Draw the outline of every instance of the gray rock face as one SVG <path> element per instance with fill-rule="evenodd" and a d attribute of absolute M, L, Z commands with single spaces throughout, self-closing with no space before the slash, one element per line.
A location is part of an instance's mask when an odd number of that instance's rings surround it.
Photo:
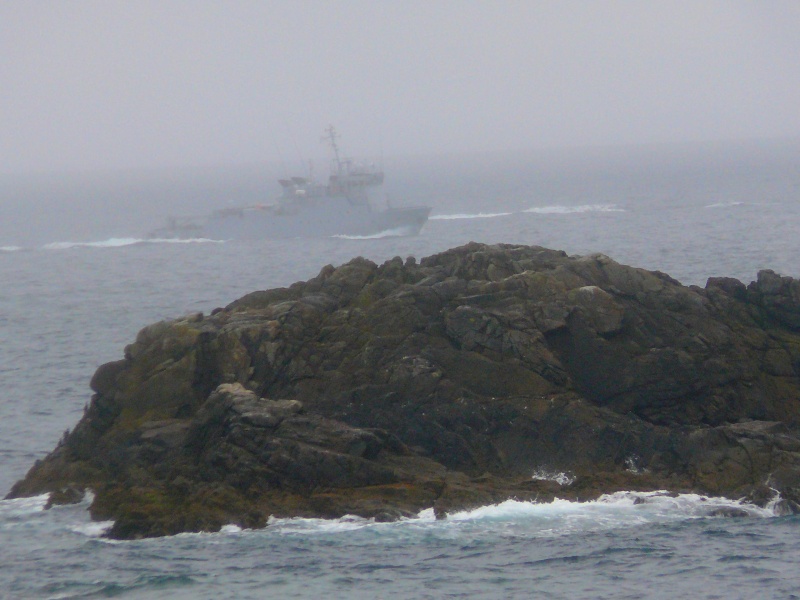
<path fill-rule="evenodd" d="M 509 497 L 589 497 L 622 489 L 665 489 L 747 497 L 764 505 L 780 492 L 784 510 L 795 510 L 800 502 L 800 282 L 763 270 L 749 287 L 734 279 L 712 278 L 704 289 L 684 286 L 667 275 L 624 266 L 602 255 L 576 257 L 539 247 L 471 244 L 420 260 L 395 258 L 379 266 L 360 257 L 338 268 L 325 267 L 316 278 L 282 289 L 254 292 L 207 317 L 197 315 L 147 326 L 125 350 L 125 359 L 101 366 L 90 383 L 95 394 L 85 416 L 63 443 L 11 490 L 12 497 L 49 491 L 66 502 L 84 487 L 95 490 L 94 516 L 117 520 L 112 536 L 130 537 L 217 528 L 228 522 L 260 527 L 270 514 L 339 516 L 350 512 L 387 520 L 433 505 L 437 513 Z M 567 487 L 532 475 L 538 472 L 571 473 Z"/>

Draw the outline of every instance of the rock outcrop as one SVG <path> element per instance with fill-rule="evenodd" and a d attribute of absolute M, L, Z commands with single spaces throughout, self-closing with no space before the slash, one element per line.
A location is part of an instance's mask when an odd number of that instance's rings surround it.
<path fill-rule="evenodd" d="M 93 490 L 92 516 L 116 521 L 109 535 L 124 538 L 218 529 L 228 522 L 251 528 L 265 525 L 269 516 L 364 516 L 392 520 L 432 506 L 438 514 L 505 499 L 592 498 L 618 489 L 687 491 L 746 498 L 760 504 L 778 500 L 785 511 L 800 510 L 800 282 L 763 270 L 749 287 L 734 279 L 711 278 L 705 288 L 685 287 L 667 275 L 624 266 L 602 255 L 575 257 L 539 247 L 470 244 L 421 260 L 395 258 L 379 266 L 361 257 L 291 287 L 251 293 L 208 316 L 197 314 L 144 328 L 119 361 L 100 366 L 90 384 L 95 393 L 79 425 L 9 493 L 11 497 L 51 492 L 51 502 L 75 501 L 85 489 Z"/>

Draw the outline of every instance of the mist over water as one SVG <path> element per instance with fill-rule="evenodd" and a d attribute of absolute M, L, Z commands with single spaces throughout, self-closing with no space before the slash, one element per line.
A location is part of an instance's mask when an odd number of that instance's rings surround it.
<path fill-rule="evenodd" d="M 667 1 L 586 3 L 575 0 L 516 2 L 407 0 L 401 3 L 348 0 L 333 3 L 184 0 L 156 1 L 83 0 L 78 6 L 41 8 L 37 3 L 9 0 L 0 4 L 0 71 L 4 92 L 0 116 L 0 174 L 282 162 L 304 158 L 329 122 L 341 129 L 349 152 L 359 155 L 434 154 L 708 140 L 800 136 L 800 8 L 795 1 L 699 0 L 678 5 Z"/>
<path fill-rule="evenodd" d="M 75 242 L 97 242 L 112 238 L 142 238 L 149 231 L 161 226 L 170 215 L 201 216 L 214 210 L 236 204 L 251 204 L 276 196 L 279 171 L 275 165 L 256 165 L 224 168 L 207 168 L 124 171 L 0 176 L 0 246 L 13 245 L 29 247 L 52 243 Z"/>
<path fill-rule="evenodd" d="M 89 381 L 99 364 L 119 359 L 142 326 L 227 304 L 250 291 L 288 285 L 361 255 L 380 263 L 395 256 L 420 258 L 470 241 L 540 245 L 576 254 L 601 252 L 627 264 L 666 272 L 686 284 L 703 285 L 709 276 L 732 276 L 749 283 L 764 268 L 800 277 L 800 5 L 795 1 L 698 0 L 691 2 L 502 2 L 450 0 L 287 2 L 188 0 L 84 0 L 68 3 L 0 2 L 0 351 L 0 496 L 78 420 L 91 396 Z M 274 520 L 261 532 L 225 527 L 222 532 L 118 543 L 101 537 L 108 524 L 89 521 L 86 502 L 43 511 L 45 498 L 0 501 L 0 598 L 379 598 L 800 598 L 800 520 L 747 506 L 748 519 L 712 517 L 713 507 L 742 507 L 735 499 L 650 495 L 641 503 L 622 493 L 592 503 L 503 503 L 435 521 L 427 510 L 415 518 L 385 525 L 355 518 Z M 329 172 L 317 139 L 330 122 L 342 132 L 345 152 L 382 163 L 387 179 L 378 206 L 428 205 L 432 216 L 418 237 L 398 237 L 390 230 L 367 236 L 255 241 L 147 239 L 169 217 L 202 217 L 216 209 L 269 202 L 279 195 L 278 177 L 307 175 L 311 158 L 318 180 Z M 531 477 L 570 478 L 541 467 Z M 696 143 L 718 139 L 753 141 Z"/>
<path fill-rule="evenodd" d="M 709 208 L 768 202 L 792 192 L 785 178 L 800 165 L 800 140 L 606 147 L 518 153 L 482 153 L 386 158 L 382 163 L 387 176 L 383 191 L 373 198 L 376 207 L 426 205 L 433 207 L 432 220 L 500 217 L 523 212 L 541 214 L 645 210 L 656 207 L 678 211 L 702 194 Z M 29 247 L 65 243 L 94 243 L 112 239 L 141 239 L 172 216 L 201 218 L 216 209 L 272 202 L 279 194 L 278 179 L 293 175 L 308 176 L 309 166 L 298 159 L 293 168 L 284 163 L 265 163 L 242 166 L 15 176 L 0 176 L 0 247 Z M 327 162 L 312 161 L 317 179 L 327 179 Z"/>
<path fill-rule="evenodd" d="M 262 167 L 82 177 L 3 180 L 0 227 L 0 495 L 55 446 L 65 429 L 76 425 L 91 394 L 88 383 L 98 365 L 121 358 L 124 348 L 146 324 L 198 311 L 208 312 L 254 290 L 283 286 L 315 276 L 325 264 L 339 265 L 360 254 L 379 263 L 395 256 L 420 258 L 468 242 L 534 244 L 578 254 L 602 252 L 623 263 L 664 271 L 686 284 L 704 285 L 708 276 L 733 276 L 749 283 L 763 267 L 797 277 L 800 248 L 800 141 L 762 143 L 595 149 L 578 153 L 492 154 L 385 160 L 386 193 L 392 205 L 425 204 L 432 206 L 432 218 L 416 238 L 387 235 L 275 241 L 147 240 L 144 235 L 171 214 L 202 214 L 227 204 L 261 202 L 277 194 L 276 173 Z M 133 542 L 111 542 L 101 537 L 107 524 L 90 522 L 84 504 L 43 511 L 44 498 L 0 501 L 0 590 L 11 598 L 160 597 L 186 598 L 273 597 L 313 598 L 322 594 L 352 598 L 409 597 L 526 598 L 536 594 L 553 598 L 730 597 L 800 595 L 796 563 L 799 519 L 745 506 L 749 519 L 715 518 L 714 508 L 741 507 L 735 499 L 649 496 L 642 503 L 623 493 L 592 503 L 503 503 L 435 521 L 425 512 L 410 520 L 385 525 L 361 520 L 275 520 L 262 532 L 227 527 L 221 532 Z M 548 472 L 544 467 L 530 476 L 569 480 L 569 474 Z"/>

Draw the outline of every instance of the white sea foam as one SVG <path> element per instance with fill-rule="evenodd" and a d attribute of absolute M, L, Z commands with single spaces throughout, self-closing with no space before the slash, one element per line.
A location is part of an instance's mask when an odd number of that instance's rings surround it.
<path fill-rule="evenodd" d="M 114 525 L 114 521 L 95 521 L 86 523 L 76 524 L 69 527 L 70 530 L 76 533 L 92 538 L 97 538 L 102 536 Z"/>
<path fill-rule="evenodd" d="M 463 533 L 465 527 L 473 533 L 483 531 L 503 535 L 511 531 L 515 536 L 546 537 L 689 520 L 730 516 L 760 518 L 779 516 L 783 514 L 779 495 L 764 508 L 738 500 L 694 494 L 672 494 L 665 491 L 649 492 L 620 492 L 604 495 L 594 501 L 580 502 L 558 499 L 548 502 L 535 502 L 512 500 L 468 510 L 454 512 L 441 519 L 435 517 L 433 509 L 425 509 L 415 516 L 392 522 L 382 522 L 350 515 L 337 519 L 291 518 L 270 518 L 265 532 L 269 535 L 306 536 L 352 534 L 397 538 L 415 538 L 421 534 L 447 538 Z M 78 504 L 55 508 L 52 516 L 68 530 L 87 537 L 100 539 L 112 525 L 112 521 L 88 522 L 85 509 L 90 497 Z M 38 497 L 0 501 L 0 522 L 6 527 L 17 527 L 49 514 L 44 508 L 48 495 Z M 238 525 L 226 525 L 217 534 L 201 533 L 180 533 L 181 537 L 252 534 L 257 531 L 243 530 Z"/>
<path fill-rule="evenodd" d="M 403 226 L 405 227 L 401 227 L 384 230 L 374 234 L 368 235 L 348 235 L 342 234 L 333 235 L 332 237 L 341 239 L 354 240 L 366 240 L 408 236 L 413 232 L 412 228 Z"/>
<path fill-rule="evenodd" d="M 23 249 L 21 248 L 23 247 L 15 246 L 1 246 L 0 248 L 0 252 L 17 252 Z"/>
<path fill-rule="evenodd" d="M 0 500 L 0 521 L 18 518 L 33 514 L 42 512 L 49 498 L 49 493 L 37 496 L 4 500 Z"/>
<path fill-rule="evenodd" d="M 532 474 L 532 479 L 543 481 L 552 481 L 557 483 L 562 486 L 568 486 L 575 482 L 575 476 L 565 472 L 550 471 L 546 469 L 539 469 Z"/>
<path fill-rule="evenodd" d="M 376 523 L 373 520 L 351 515 L 347 515 L 338 519 L 292 518 L 279 518 L 269 517 L 268 526 L 279 531 L 284 534 L 306 534 L 329 533 L 339 533 L 355 531 Z"/>
<path fill-rule="evenodd" d="M 604 495 L 594 501 L 586 502 L 579 502 L 557 499 L 549 503 L 522 502 L 513 500 L 472 510 L 455 513 L 447 517 L 454 520 L 507 519 L 511 518 L 567 516 L 583 518 L 596 518 L 601 515 L 612 516 L 618 520 L 621 525 L 630 520 L 658 521 L 708 517 L 735 514 L 742 516 L 763 517 L 772 517 L 778 514 L 776 506 L 759 507 L 739 500 L 690 494 L 673 495 L 663 490 L 652 492 L 620 492 Z"/>
<path fill-rule="evenodd" d="M 740 206 L 744 205 L 746 203 L 739 201 L 731 201 L 727 202 L 719 202 L 710 204 L 705 206 L 705 208 L 722 208 Z"/>
<path fill-rule="evenodd" d="M 555 205 L 539 207 L 530 207 L 522 212 L 541 214 L 568 214 L 594 212 L 624 212 L 626 211 L 614 204 L 593 204 L 591 205 L 580 205 L 576 206 L 568 205 Z"/>
<path fill-rule="evenodd" d="M 15 529 L 25 531 L 49 531 L 54 524 L 59 528 L 92 538 L 100 537 L 113 525 L 113 521 L 90 521 L 88 510 L 94 498 L 92 492 L 87 492 L 82 500 L 75 504 L 55 505 L 50 510 L 45 510 L 50 494 L 43 494 L 38 496 L 5 500 L 0 500 L 0 526 L 8 531 Z"/>
<path fill-rule="evenodd" d="M 225 243 L 221 241 L 204 238 L 191 238 L 185 239 L 167 238 L 163 239 L 157 238 L 148 239 L 136 238 L 110 238 L 106 240 L 91 242 L 57 242 L 46 244 L 42 248 L 46 250 L 67 250 L 75 248 L 117 248 L 141 244 L 176 244 L 199 243 Z"/>
<path fill-rule="evenodd" d="M 625 461 L 626 469 L 627 471 L 634 474 L 640 474 L 644 472 L 648 472 L 648 469 L 642 468 L 640 465 L 641 457 L 636 454 L 632 454 L 625 458 L 624 463 Z"/>
<path fill-rule="evenodd" d="M 504 529 L 512 524 L 518 535 L 549 536 L 658 523 L 673 522 L 691 519 L 731 516 L 764 518 L 782 515 L 777 502 L 763 508 L 737 500 L 693 494 L 671 494 L 665 491 L 650 492 L 620 492 L 604 495 L 594 501 L 580 502 L 558 499 L 543 503 L 513 500 L 449 514 L 443 519 L 436 520 L 433 509 L 423 510 L 416 517 L 385 523 L 350 515 L 339 519 L 319 519 L 297 518 L 286 519 L 270 518 L 268 530 L 279 535 L 337 535 L 369 530 L 395 535 L 425 529 L 436 535 L 447 535 L 454 528 L 473 527 L 490 530 Z"/>
<path fill-rule="evenodd" d="M 514 213 L 509 212 L 502 212 L 498 213 L 479 213 L 471 214 L 467 213 L 461 214 L 462 213 L 453 214 L 433 215 L 429 217 L 429 220 L 450 220 L 473 219 L 484 219 L 508 216 Z"/>
<path fill-rule="evenodd" d="M 147 238 L 149 239 L 139 240 L 143 243 L 162 244 L 188 244 L 209 243 L 220 244 L 225 243 L 225 240 L 218 240 L 207 238 Z"/>
<path fill-rule="evenodd" d="M 142 242 L 143 240 L 136 238 L 111 238 L 106 240 L 93 242 L 57 242 L 46 244 L 42 247 L 47 250 L 65 250 L 82 247 L 97 248 L 113 248 L 127 246 Z"/>

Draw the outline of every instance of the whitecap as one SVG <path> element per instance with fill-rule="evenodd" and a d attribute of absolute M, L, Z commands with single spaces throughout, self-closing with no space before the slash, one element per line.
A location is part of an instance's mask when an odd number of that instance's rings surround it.
<path fill-rule="evenodd" d="M 774 517 L 782 514 L 778 503 L 761 507 L 738 500 L 694 494 L 673 494 L 663 490 L 650 492 L 637 492 L 627 491 L 604 495 L 592 501 L 574 501 L 557 498 L 549 502 L 522 501 L 510 499 L 500 503 L 450 513 L 438 520 L 431 509 L 423 510 L 417 516 L 387 523 L 350 515 L 337 519 L 291 518 L 269 518 L 268 531 L 280 535 L 328 535 L 349 534 L 361 531 L 395 535 L 422 529 L 447 536 L 465 527 L 491 531 L 513 531 L 516 535 L 549 536 L 653 524 L 676 522 L 692 519 L 713 518 L 732 516 L 758 518 Z"/>
<path fill-rule="evenodd" d="M 225 243 L 225 240 L 218 240 L 207 238 L 149 238 L 141 241 L 144 243 L 154 243 L 162 244 L 160 243 L 173 244 L 184 244 L 207 243 L 213 243 L 220 244 Z"/>
<path fill-rule="evenodd" d="M 437 519 L 433 508 L 422 510 L 417 515 L 389 522 L 349 515 L 336 519 L 310 518 L 269 518 L 265 534 L 282 536 L 317 536 L 363 534 L 382 537 L 388 535 L 393 538 L 415 536 L 424 531 L 436 536 L 451 537 L 466 527 L 470 530 L 537 537 L 548 537 L 586 532 L 727 516 L 765 518 L 783 515 L 779 499 L 763 508 L 739 500 L 695 494 L 674 494 L 662 490 L 650 492 L 626 491 L 603 495 L 595 500 L 582 502 L 556 498 L 549 502 L 522 501 L 510 499 L 500 503 L 450 513 Z M 0 518 L 12 508 L 18 512 L 17 520 L 42 510 L 48 497 L 44 496 L 0 502 Z M 77 523 L 73 522 L 69 527 L 72 532 L 106 541 L 102 536 L 114 525 L 112 521 Z M 178 537 L 231 535 L 256 532 L 231 524 L 222 527 L 218 533 L 182 533 Z"/>
<path fill-rule="evenodd" d="M 402 518 L 396 521 L 377 521 L 371 518 L 366 518 L 353 515 L 346 515 L 338 519 L 306 518 L 297 517 L 291 518 L 283 518 L 269 517 L 268 522 L 269 531 L 292 535 L 303 534 L 332 534 L 352 532 L 369 528 L 377 529 L 396 528 L 411 525 L 424 525 L 438 522 L 433 508 L 422 509 L 416 516 Z"/>
<path fill-rule="evenodd" d="M 67 250 L 75 248 L 118 248 L 143 244 L 167 243 L 172 244 L 201 243 L 225 243 L 221 241 L 206 238 L 188 238 L 184 239 L 172 238 L 110 238 L 106 240 L 90 242 L 57 242 L 46 244 L 42 247 L 46 250 Z"/>
<path fill-rule="evenodd" d="M 734 514 L 742 516 L 761 517 L 773 517 L 779 514 L 776 506 L 761 507 L 738 500 L 694 494 L 671 494 L 662 490 L 651 492 L 636 492 L 626 491 L 603 495 L 594 501 L 580 502 L 558 499 L 545 503 L 528 502 L 512 500 L 467 511 L 458 512 L 448 515 L 448 519 L 461 521 L 468 520 L 505 520 L 523 518 L 541 518 L 568 517 L 574 519 L 596 519 L 602 516 L 623 525 L 630 522 L 676 520 Z"/>
<path fill-rule="evenodd" d="M 419 512 L 416 520 L 421 521 L 436 521 L 435 513 L 433 508 L 428 508 L 430 509 L 425 509 Z"/>
<path fill-rule="evenodd" d="M 114 525 L 114 521 L 94 521 L 70 526 L 69 529 L 74 532 L 91 538 L 97 538 L 102 536 Z"/>
<path fill-rule="evenodd" d="M 49 494 L 43 494 L 38 496 L 0 500 L 0 520 L 13 519 L 37 513 L 43 512 L 49 498 Z"/>
<path fill-rule="evenodd" d="M 719 202 L 710 204 L 705 206 L 705 208 L 722 208 L 740 206 L 744 205 L 746 203 L 739 201 L 730 201 L 726 202 Z"/>
<path fill-rule="evenodd" d="M 6 252 L 8 253 L 21 251 L 23 247 L 15 246 L 0 246 L 0 252 Z"/>
<path fill-rule="evenodd" d="M 289 534 L 339 533 L 358 530 L 375 523 L 373 519 L 368 519 L 351 515 L 346 515 L 337 519 L 309 518 L 296 517 L 292 518 L 280 518 L 270 517 L 268 521 L 268 525 L 273 531 L 279 529 L 280 533 Z"/>
<path fill-rule="evenodd" d="M 93 242 L 55 242 L 43 245 L 44 250 L 66 250 L 83 247 L 92 248 L 114 248 L 127 246 L 143 242 L 143 240 L 136 238 L 111 238 L 106 240 Z"/>
<path fill-rule="evenodd" d="M 404 226 L 401 227 L 384 230 L 374 234 L 366 235 L 354 235 L 338 234 L 330 237 L 349 240 L 367 240 L 397 237 L 402 237 L 414 234 L 416 227 Z"/>
<path fill-rule="evenodd" d="M 614 204 L 593 204 L 591 205 L 580 205 L 576 206 L 568 205 L 555 205 L 529 208 L 523 211 L 527 213 L 546 214 L 568 214 L 594 212 L 625 212 L 625 209 L 620 208 Z"/>
<path fill-rule="evenodd" d="M 481 219 L 501 217 L 514 214 L 510 212 L 501 212 L 499 213 L 474 213 L 476 214 L 465 213 L 434 215 L 430 216 L 428 220 L 449 220 L 472 219 Z"/>

